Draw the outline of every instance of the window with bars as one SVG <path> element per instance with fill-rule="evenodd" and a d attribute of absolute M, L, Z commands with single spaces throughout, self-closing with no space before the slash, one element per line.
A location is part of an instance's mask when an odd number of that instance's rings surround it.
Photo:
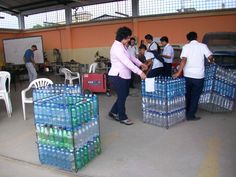
<path fill-rule="evenodd" d="M 101 4 L 91 5 L 80 7 L 79 7 L 72 9 L 72 22 L 76 22 L 93 21 L 103 20 L 112 19 L 122 18 L 127 17 L 131 17 L 132 15 L 132 1 L 130 0 L 124 0 L 126 1 L 122 1 L 106 3 Z"/>
<path fill-rule="evenodd" d="M 139 0 L 139 16 L 153 15 L 174 13 L 191 12 L 197 12 L 207 10 L 216 10 L 225 9 L 236 8 L 236 0 Z M 99 21 L 111 19 L 116 19 L 128 17 L 132 17 L 132 0 L 125 0 L 121 1 L 106 3 L 85 6 L 72 9 L 72 23 L 90 21 Z M 26 16 L 24 17 L 26 29 L 46 27 L 55 26 L 66 23 L 65 16 L 65 10 L 64 9 L 60 10 L 52 11 Z M 6 28 L 19 29 L 18 20 L 16 16 L 1 12 L 0 13 L 0 28 Z"/>
<path fill-rule="evenodd" d="M 26 16 L 24 17 L 25 23 L 25 27 L 26 29 L 33 28 L 39 28 L 46 27 L 57 26 L 63 24 L 65 24 L 65 10 L 56 10 L 58 11 L 54 11 L 42 13 Z"/>
<path fill-rule="evenodd" d="M 171 13 L 192 12 L 196 12 L 206 10 L 212 10 L 223 9 L 236 8 L 236 1 L 234 0 L 139 0 L 139 15 L 142 16 L 148 15 L 165 14 Z"/>
<path fill-rule="evenodd" d="M 16 29 L 19 29 L 18 21 L 18 17 L 16 17 L 16 16 L 1 12 L 0 13 L 0 28 Z"/>

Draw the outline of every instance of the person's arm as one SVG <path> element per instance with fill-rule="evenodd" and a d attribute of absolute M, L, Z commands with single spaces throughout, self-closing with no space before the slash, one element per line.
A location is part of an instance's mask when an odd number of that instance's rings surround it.
<path fill-rule="evenodd" d="M 185 58 L 184 56 L 181 60 L 181 62 L 179 66 L 179 70 L 178 68 L 177 74 L 176 72 L 173 76 L 174 79 L 180 77 L 180 76 L 182 72 L 184 67 L 185 67 L 187 60 L 186 56 Z"/>
<path fill-rule="evenodd" d="M 185 46 L 182 48 L 181 56 L 180 54 L 181 62 L 182 63 L 180 63 L 178 71 L 172 76 L 174 79 L 181 76 L 183 70 L 185 66 L 187 61 L 188 51 Z"/>
<path fill-rule="evenodd" d="M 204 54 L 208 60 L 208 62 L 213 63 L 215 60 L 212 55 L 212 53 L 207 46 L 207 45 L 204 44 Z"/>
<path fill-rule="evenodd" d="M 131 61 L 125 52 L 124 49 L 120 48 L 116 48 L 118 49 L 115 51 L 116 56 L 121 63 L 123 64 L 133 72 L 139 75 L 140 75 L 141 78 L 144 79 L 146 78 L 146 75 Z"/>
<path fill-rule="evenodd" d="M 136 58 L 132 56 L 131 55 L 130 59 L 135 65 L 142 68 L 142 70 L 146 70 L 148 67 L 139 60 Z"/>
<path fill-rule="evenodd" d="M 167 55 L 160 54 L 162 55 L 159 56 L 166 58 L 167 59 L 171 59 L 171 56 Z"/>

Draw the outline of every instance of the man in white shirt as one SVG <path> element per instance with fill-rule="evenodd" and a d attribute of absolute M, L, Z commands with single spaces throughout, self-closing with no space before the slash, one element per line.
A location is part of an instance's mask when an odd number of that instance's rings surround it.
<path fill-rule="evenodd" d="M 198 120 L 201 118 L 195 116 L 196 112 L 197 112 L 199 99 L 202 92 L 204 82 L 205 62 L 205 57 L 207 58 L 209 62 L 213 62 L 215 60 L 214 59 L 211 52 L 206 45 L 197 41 L 197 33 L 195 32 L 191 32 L 187 34 L 187 39 L 189 43 L 184 46 L 183 47 L 182 52 L 180 57 L 182 61 L 181 61 L 179 69 L 177 73 L 172 76 L 176 78 L 180 76 L 183 70 L 186 81 L 186 116 L 187 120 Z"/>
<path fill-rule="evenodd" d="M 129 53 L 131 56 L 136 58 L 138 54 L 137 46 L 136 48 L 135 43 L 135 39 L 136 38 L 132 37 L 130 39 L 130 43 L 129 41 L 127 49 Z M 135 80 L 135 75 L 132 71 L 131 75 L 130 86 L 130 88 L 135 88 L 135 85 L 134 87 L 135 83 L 134 84 Z"/>
<path fill-rule="evenodd" d="M 128 52 L 129 52 L 131 56 L 136 57 L 138 54 L 138 50 L 136 46 L 135 45 L 135 38 L 131 37 L 130 40 L 128 48 Z"/>
<path fill-rule="evenodd" d="M 158 54 L 160 51 L 160 46 L 154 41 L 153 40 L 153 36 L 149 34 L 147 34 L 146 36 L 145 34 L 145 38 L 147 45 L 147 50 L 150 51 L 157 51 Z"/>
<path fill-rule="evenodd" d="M 162 54 L 160 55 L 164 60 L 164 76 L 166 76 L 171 77 L 172 75 L 172 65 L 174 57 L 174 50 L 173 48 L 169 43 L 168 37 L 164 36 L 160 38 L 160 40 L 163 47 L 164 47 L 163 50 Z"/>
<path fill-rule="evenodd" d="M 147 73 L 147 78 L 150 78 L 159 76 L 163 75 L 163 63 L 162 63 L 157 59 L 155 57 L 153 53 L 147 51 L 147 47 L 143 44 L 141 46 L 140 44 L 139 51 L 140 55 L 144 55 L 145 59 L 146 57 L 146 61 L 148 60 L 152 60 L 153 62 L 152 68 L 148 74 Z"/>

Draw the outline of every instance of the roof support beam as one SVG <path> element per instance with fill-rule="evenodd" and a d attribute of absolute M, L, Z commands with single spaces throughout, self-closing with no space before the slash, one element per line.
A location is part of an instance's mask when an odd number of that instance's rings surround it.
<path fill-rule="evenodd" d="M 19 14 L 18 17 L 18 21 L 19 29 L 23 30 L 24 28 L 25 30 L 25 23 L 24 16 L 21 14 Z"/>
<path fill-rule="evenodd" d="M 66 24 L 71 24 L 72 22 L 72 9 L 71 8 L 66 6 L 65 8 L 65 12 Z"/>
<path fill-rule="evenodd" d="M 139 0 L 132 0 L 132 16 L 135 17 L 139 16 Z"/>
<path fill-rule="evenodd" d="M 2 10 L 10 12 L 13 14 L 19 14 L 19 11 L 14 10 L 1 5 L 0 6 L 0 11 L 2 8 Z"/>

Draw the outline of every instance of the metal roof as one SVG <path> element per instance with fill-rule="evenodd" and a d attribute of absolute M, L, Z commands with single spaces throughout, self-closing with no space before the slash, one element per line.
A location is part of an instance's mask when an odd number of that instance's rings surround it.
<path fill-rule="evenodd" d="M 58 9 L 62 9 L 66 7 L 72 7 L 70 8 L 76 7 L 89 5 L 96 4 L 104 3 L 109 2 L 122 1 L 120 0 L 6 0 L 0 0 L 0 12 L 5 12 L 15 15 L 19 14 L 28 15 L 45 11 L 50 10 L 50 8 Z"/>

